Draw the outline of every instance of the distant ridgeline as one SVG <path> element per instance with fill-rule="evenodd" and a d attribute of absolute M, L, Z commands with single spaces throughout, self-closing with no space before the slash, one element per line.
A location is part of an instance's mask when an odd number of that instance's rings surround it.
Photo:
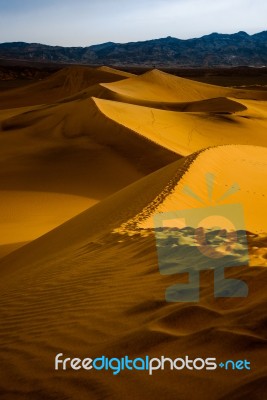
<path fill-rule="evenodd" d="M 267 66 L 267 30 L 253 35 L 249 35 L 245 32 L 240 32 L 233 34 L 222 34 L 214 33 L 198 38 L 183 40 L 171 37 L 140 42 L 134 42 L 122 44 L 109 42 L 103 44 L 86 47 L 67 47 L 53 46 L 31 43 L 17 42 L 0 44 L 0 58 L 63 63 L 76 63 L 96 65 L 123 65 L 167 67 L 216 67 L 239 66 L 251 66 L 260 67 Z"/>

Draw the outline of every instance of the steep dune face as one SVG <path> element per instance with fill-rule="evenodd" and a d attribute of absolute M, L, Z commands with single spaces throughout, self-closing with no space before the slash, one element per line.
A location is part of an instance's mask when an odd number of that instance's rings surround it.
<path fill-rule="evenodd" d="M 123 125 L 106 117 L 91 98 L 71 102 L 4 111 L 0 112 L 1 130 L 0 134 L 1 154 L 0 186 L 1 194 L 1 233 L 0 237 L 1 245 L 29 241 L 45 233 L 109 195 L 147 174 L 177 159 L 178 155 L 131 131 Z"/>
<path fill-rule="evenodd" d="M 5 379 L 1 382 L 1 389 L 11 396 L 14 389 L 21 398 L 34 397 L 36 392 L 45 398 L 53 390 L 60 399 L 68 396 L 93 399 L 104 395 L 113 398 L 121 398 L 121 385 L 114 384 L 114 377 L 106 372 L 88 375 L 88 371 L 81 371 L 74 375 L 59 370 L 56 382 L 51 371 L 51 363 L 59 351 L 65 355 L 97 357 L 103 354 L 110 357 L 128 355 L 132 357 L 165 355 L 173 358 L 190 353 L 192 357 L 207 357 L 214 354 L 221 360 L 229 358 L 240 359 L 246 357 L 250 347 L 249 358 L 253 365 L 262 366 L 266 357 L 264 323 L 265 295 L 260 289 L 267 277 L 266 270 L 255 268 L 231 271 L 230 277 L 245 279 L 251 289 L 249 297 L 245 299 L 214 299 L 212 277 L 208 272 L 204 273 L 201 283 L 201 301 L 195 305 L 165 303 L 164 296 L 166 287 L 177 282 L 177 276 L 162 277 L 159 272 L 154 235 L 149 228 L 148 235 L 121 235 L 115 232 L 123 223 L 142 215 L 144 209 L 159 212 L 158 203 L 166 210 L 166 202 L 177 193 L 177 185 L 195 183 L 202 196 L 205 188 L 196 180 L 196 169 L 201 166 L 201 172 L 209 171 L 211 166 L 217 173 L 215 195 L 220 194 L 223 186 L 222 178 L 235 178 L 235 168 L 238 158 L 254 153 L 244 164 L 244 171 L 254 170 L 256 179 L 258 169 L 252 163 L 258 153 L 258 162 L 266 156 L 266 149 L 237 146 L 227 146 L 208 150 L 173 163 L 134 183 L 39 239 L 18 250 L 0 261 L 2 279 L 0 286 L 3 294 L 0 303 L 1 324 L 0 331 L 2 341 L 5 345 L 4 362 Z M 166 386 L 172 388 L 166 397 L 172 399 L 174 392 L 188 399 L 188 388 L 175 381 L 172 370 L 157 375 L 156 384 L 143 373 L 138 374 L 123 373 L 120 377 L 131 393 L 131 398 L 140 398 L 142 392 L 147 398 L 157 391 L 157 396 L 166 396 Z M 248 377 L 252 388 L 259 376 L 256 371 L 245 371 L 242 376 L 229 374 L 227 381 L 218 369 L 212 376 L 212 384 L 200 386 L 197 395 L 190 391 L 190 398 L 219 399 L 234 391 Z M 228 147 L 227 168 L 223 176 L 220 155 Z M 196 378 L 183 371 L 178 372 L 183 382 L 198 382 Z M 210 382 L 210 377 L 202 371 L 201 378 L 204 383 Z M 241 181 L 243 195 L 249 197 L 244 187 Z M 257 191 L 257 180 L 250 188 Z M 222 389 L 218 392 L 218 386 L 223 383 Z"/>
<path fill-rule="evenodd" d="M 31 244 L 21 251 L 30 256 L 26 264 L 30 265 L 35 260 L 34 249 L 38 247 L 39 261 L 43 254 L 47 257 L 46 247 L 51 249 L 51 257 L 54 257 L 53 252 L 68 252 L 68 248 L 84 246 L 91 241 L 101 241 L 101 237 L 114 232 L 127 236 L 137 234 L 146 229 L 150 232 L 155 228 L 152 218 L 155 214 L 177 210 L 194 209 L 219 205 L 236 204 L 243 204 L 246 222 L 246 230 L 259 233 L 264 232 L 265 224 L 266 196 L 267 198 L 266 188 L 260 184 L 266 179 L 266 158 L 267 150 L 261 147 L 229 145 L 211 148 L 191 155 L 174 162 L 143 178 L 121 190 Z M 209 200 L 206 173 L 214 174 L 213 197 Z M 239 187 L 231 195 L 223 197 L 235 183 Z M 199 198 L 194 198 L 183 190 L 188 186 Z M 236 167 L 239 162 L 242 162 L 242 171 Z M 19 259 L 19 254 L 14 253 L 14 259 Z M 44 247 L 44 252 L 40 251 Z"/>
<path fill-rule="evenodd" d="M 155 166 L 160 167 L 175 160 L 175 155 L 170 155 L 166 149 L 173 153 L 184 156 L 206 147 L 225 144 L 248 144 L 265 146 L 266 142 L 267 114 L 266 110 L 260 109 L 256 112 L 250 102 L 241 100 L 240 104 L 229 99 L 229 107 L 236 110 L 231 113 L 201 112 L 178 112 L 154 109 L 121 102 L 85 97 L 85 98 L 59 103 L 52 106 L 45 106 L 27 110 L 19 114 L 17 110 L 12 115 L 3 113 L 1 125 L 4 132 L 19 131 L 35 136 L 49 138 L 77 138 L 83 136 L 87 136 L 96 143 L 114 148 L 126 157 L 136 161 L 140 168 L 145 162 L 148 166 L 145 172 L 151 172 Z M 149 140 L 150 147 L 155 149 L 151 157 L 147 149 Z"/>
<path fill-rule="evenodd" d="M 102 86 L 122 96 L 131 97 L 141 100 L 153 101 L 180 102 L 185 102 L 202 100 L 213 97 L 220 97 L 229 96 L 229 89 L 221 88 L 214 86 L 188 80 L 183 78 L 172 76 L 166 73 L 156 70 L 152 70 L 140 76 L 137 76 L 120 82 L 110 83 L 103 83 Z"/>
<path fill-rule="evenodd" d="M 65 139 L 69 139 L 68 144 L 71 144 L 71 140 L 76 138 L 84 141 L 96 143 L 97 145 L 104 146 L 111 150 L 115 150 L 126 159 L 134 161 L 134 166 L 141 171 L 148 173 L 179 158 L 179 155 L 156 142 L 153 138 L 147 137 L 133 127 L 127 125 L 124 120 L 124 109 L 120 110 L 121 114 L 117 118 L 111 114 L 103 106 L 103 112 L 101 107 L 102 101 L 92 98 L 60 103 L 53 106 L 45 106 L 34 109 L 18 114 L 3 119 L 1 123 L 3 133 L 13 133 L 21 138 L 27 136 L 35 139 L 37 144 L 43 145 L 40 141 L 50 141 L 53 143 L 66 143 Z M 117 103 L 111 102 L 111 110 L 114 103 L 115 108 Z M 134 108 L 135 116 L 137 111 Z"/>
<path fill-rule="evenodd" d="M 142 172 L 122 156 L 104 146 L 89 140 L 72 139 L 72 143 L 65 143 L 61 141 L 43 140 L 43 146 L 38 147 L 38 139 L 22 135 L 17 142 L 17 147 L 21 144 L 21 148 L 11 152 L 12 141 L 17 139 L 18 135 L 12 134 L 5 140 L 0 140 L 1 144 L 5 146 L 5 158 L 1 160 L 0 185 L 0 224 L 1 230 L 0 239 L 2 245 L 32 240 L 45 233 L 109 195 L 143 176 Z"/>
<path fill-rule="evenodd" d="M 110 100 L 126 104 L 132 104 L 154 109 L 158 109 L 170 111 L 189 112 L 199 112 L 225 114 L 230 114 L 241 111 L 246 110 L 246 106 L 242 104 L 239 99 L 237 100 L 224 97 L 215 97 L 204 100 L 190 101 L 185 102 L 183 101 L 175 101 L 177 102 L 166 101 L 162 97 L 160 101 L 143 100 L 137 97 L 122 95 L 105 87 L 101 84 L 96 84 L 82 91 L 61 100 L 61 102 L 66 102 L 91 98 L 93 97 L 101 99 Z"/>
<path fill-rule="evenodd" d="M 267 279 L 267 246 L 266 231 L 267 189 L 264 183 L 267 178 L 267 107 L 261 94 L 200 84 L 154 71 L 135 78 L 106 68 L 98 70 L 84 69 L 62 71 L 34 87 L 31 100 L 26 88 L 16 97 L 0 98 L 1 104 L 12 104 L 0 112 L 0 249 L 0 351 L 1 367 L 0 390 L 5 399 L 39 400 L 88 399 L 156 399 L 213 400 L 257 396 L 263 399 L 266 392 L 266 293 L 263 289 Z M 164 213 L 187 210 L 195 212 L 208 207 L 211 211 L 218 206 L 226 207 L 233 204 L 243 205 L 251 265 L 232 268 L 225 272 L 227 278 L 242 279 L 249 288 L 248 298 L 214 298 L 214 272 L 205 270 L 200 273 L 200 301 L 196 303 L 166 302 L 165 292 L 168 287 L 188 280 L 178 272 L 172 275 L 161 275 L 157 253 L 154 216 Z M 54 359 L 57 352 L 72 357 L 153 357 L 216 357 L 218 363 L 230 359 L 249 359 L 253 369 L 229 373 L 219 368 L 211 374 L 207 371 L 158 371 L 152 378 L 143 371 L 124 371 L 115 378 L 110 371 L 54 371 Z M 181 242 L 183 260 L 191 252 L 190 241 Z M 119 80 L 122 74 L 123 81 L 102 85 L 103 74 L 109 79 Z M 192 266 L 199 265 L 199 256 L 190 259 Z"/>
<path fill-rule="evenodd" d="M 118 71 L 115 73 L 111 71 L 91 68 L 87 67 L 69 67 L 61 70 L 47 78 L 39 82 L 3 93 L 0 96 L 0 109 L 5 109 L 40 104 L 53 103 L 60 99 L 74 94 L 88 87 L 101 82 L 113 82 L 121 79 L 125 79 L 125 74 Z"/>
<path fill-rule="evenodd" d="M 25 242 L 44 233 L 93 204 L 143 176 L 183 156 L 210 146 L 225 144 L 237 144 L 266 145 L 267 112 L 265 102 L 212 96 L 236 94 L 236 91 L 190 81 L 157 71 L 153 71 L 142 76 L 125 79 L 125 74 L 108 68 L 96 69 L 74 67 L 60 71 L 44 81 L 30 87 L 32 93 L 31 100 L 36 95 L 47 101 L 51 98 L 66 97 L 53 104 L 4 110 L 0 111 L 1 143 L 2 168 L 0 172 L 3 210 L 9 209 L 10 191 L 27 191 L 29 197 L 20 204 L 18 215 L 22 213 L 27 216 L 27 203 L 39 204 L 34 199 L 46 199 L 45 192 L 54 193 L 55 208 L 53 212 L 50 206 L 51 202 L 46 200 L 42 213 L 50 215 L 48 224 L 38 218 L 33 208 L 32 218 L 25 218 L 24 234 L 18 234 L 13 237 L 12 243 Z M 11 244 L 4 237 L 11 237 L 17 214 L 10 211 L 8 215 L 13 215 L 8 227 L 3 225 L 2 245 Z M 69 207 L 58 213 L 60 192 L 69 196 Z M 118 79 L 118 75 L 124 80 L 110 85 L 100 84 L 101 79 Z M 15 100 L 20 103 L 27 99 L 27 88 L 23 88 L 21 94 Z M 123 92 L 113 90 L 116 85 L 123 88 Z M 52 223 L 52 214 L 56 218 Z"/>
<path fill-rule="evenodd" d="M 236 204 L 242 205 L 244 212 L 246 224 L 246 230 L 257 233 L 265 232 L 266 228 L 267 208 L 267 198 L 266 187 L 262 184 L 267 178 L 267 149 L 262 147 L 254 146 L 227 145 L 208 149 L 200 152 L 180 179 L 176 180 L 176 184 L 172 186 L 170 191 L 163 191 L 164 195 L 159 196 L 160 201 L 151 203 L 154 205 L 148 205 L 138 214 L 133 219 L 122 225 L 118 232 L 132 233 L 136 232 L 140 229 L 154 229 L 154 222 L 153 218 L 156 213 L 165 213 L 178 210 L 195 209 L 200 209 L 204 207 L 214 207 L 219 205 Z M 209 188 L 206 176 L 211 174 L 214 178 L 214 182 L 212 188 L 212 198 L 209 197 Z M 232 194 L 231 192 L 232 187 L 236 187 Z M 186 187 L 190 189 L 185 191 Z M 242 168 L 238 167 L 242 164 Z"/>
<path fill-rule="evenodd" d="M 105 66 L 101 66 L 103 67 L 96 68 L 100 71 L 108 72 L 113 74 L 118 75 L 122 77 L 126 77 L 127 78 L 136 76 L 132 73 L 131 73 L 123 71 L 113 68 Z"/>
<path fill-rule="evenodd" d="M 211 98 L 223 97 L 267 99 L 266 93 L 259 91 L 253 91 L 239 90 L 231 88 L 225 88 L 194 81 L 174 76 L 157 70 L 153 70 L 141 75 L 118 82 L 112 83 L 104 83 L 100 85 L 115 93 L 118 95 L 123 97 L 137 99 L 141 101 L 170 102 L 188 102 L 204 100 Z"/>
<path fill-rule="evenodd" d="M 29 242 L 49 231 L 96 203 L 98 199 L 91 199 L 87 197 L 71 195 L 63 193 L 50 193 L 43 191 L 1 190 L 0 209 L 0 213 L 1 221 L 0 225 L 1 229 L 0 234 L 0 238 L 1 246 L 23 242 Z"/>
<path fill-rule="evenodd" d="M 244 106 L 245 109 L 232 114 L 216 114 L 204 112 L 194 113 L 166 111 L 133 105 L 99 99 L 94 99 L 98 107 L 109 119 L 117 122 L 162 146 L 181 155 L 187 155 L 195 151 L 211 146 L 226 144 L 241 144 L 266 145 L 267 114 L 264 110 L 261 114 L 250 116 L 250 110 Z"/>

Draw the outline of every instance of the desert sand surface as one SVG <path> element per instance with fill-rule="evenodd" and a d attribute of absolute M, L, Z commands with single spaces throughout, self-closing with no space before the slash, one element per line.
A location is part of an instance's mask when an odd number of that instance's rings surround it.
<path fill-rule="evenodd" d="M 153 70 L 140 76 L 127 76 L 105 67 L 95 70 L 84 68 L 63 70 L 35 85 L 31 101 L 26 87 L 9 92 L 6 98 L 0 95 L 0 195 L 1 201 L 0 291 L 0 355 L 1 361 L 0 398 L 7 400 L 67 399 L 88 400 L 198 399 L 213 400 L 263 399 L 267 396 L 266 373 L 266 348 L 267 210 L 267 137 L 267 103 L 262 92 L 218 87 L 191 81 Z M 157 253 L 154 218 L 161 213 L 237 204 L 243 205 L 249 252 L 249 263 L 225 271 L 226 278 L 241 279 L 249 286 L 248 297 L 215 298 L 213 270 L 201 271 L 199 302 L 166 302 L 165 293 L 168 286 L 188 281 L 183 274 L 161 275 Z M 218 361 L 249 359 L 253 369 L 231 372 L 218 368 L 214 371 L 156 371 L 151 377 L 144 371 L 124 371 L 114 377 L 111 371 L 54 371 L 54 359 L 58 352 L 70 357 L 154 357 L 216 357 Z M 190 241 L 180 242 L 184 255 L 190 251 Z M 58 77 L 67 76 L 72 83 L 67 89 Z M 207 175 L 214 177 L 211 194 L 207 187 Z M 199 259 L 195 257 L 191 262 L 197 266 Z M 57 92 L 53 85 L 56 80 L 59 86 Z"/>
<path fill-rule="evenodd" d="M 117 75 L 127 77 L 127 78 L 135 76 L 135 74 L 128 72 L 127 72 L 117 69 L 106 66 L 101 66 L 103 67 L 99 67 L 98 70 L 111 73 Z"/>
<path fill-rule="evenodd" d="M 253 95 L 257 99 L 266 99 L 267 93 L 260 91 L 253 91 L 231 88 L 226 88 L 199 82 L 171 75 L 167 73 L 155 69 L 147 72 L 140 76 L 136 76 L 129 79 L 111 83 L 101 83 L 101 86 L 122 96 L 129 97 L 140 100 L 149 101 L 174 102 L 188 102 L 220 97 L 253 98 Z"/>
<path fill-rule="evenodd" d="M 0 94 L 1 109 L 6 108 L 12 108 L 30 105 L 52 103 L 60 99 L 71 95 L 92 85 L 102 82 L 113 82 L 125 78 L 125 73 L 117 71 L 115 73 L 111 70 L 102 69 L 95 69 L 87 67 L 70 67 L 61 70 L 53 74 L 47 78 L 36 83 L 16 89 L 16 88 Z"/>

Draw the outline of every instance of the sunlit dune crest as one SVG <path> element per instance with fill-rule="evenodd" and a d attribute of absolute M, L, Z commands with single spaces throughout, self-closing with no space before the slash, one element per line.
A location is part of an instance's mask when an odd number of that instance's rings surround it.
<path fill-rule="evenodd" d="M 96 69 L 87 67 L 72 66 L 61 70 L 41 81 L 21 88 L 11 90 L 3 94 L 0 94 L 0 108 L 2 109 L 41 104 L 53 103 L 63 98 L 74 94 L 88 87 L 101 82 L 113 82 L 121 79 L 125 79 L 125 73 L 117 71 Z"/>
<path fill-rule="evenodd" d="M 267 117 L 266 92 L 214 86 L 184 79 L 155 70 L 136 76 L 107 67 L 99 68 L 71 67 L 62 70 L 41 82 L 0 93 L 0 225 L 1 229 L 0 260 L 0 320 L 1 364 L 0 390 L 5 399 L 131 399 L 200 399 L 215 400 L 247 398 L 265 398 L 266 331 L 267 227 L 267 139 L 266 135 Z M 188 284 L 188 275 L 177 273 L 161 275 L 156 245 L 155 216 L 167 213 L 162 228 L 158 230 L 162 246 L 167 240 L 172 250 L 180 245 L 182 265 L 186 256 L 192 268 L 197 268 L 200 258 L 191 250 L 200 246 L 192 228 L 184 219 L 168 217 L 170 212 L 187 210 L 196 212 L 204 209 L 210 210 L 204 224 L 205 230 L 213 229 L 213 225 L 225 223 L 224 229 L 241 231 L 244 239 L 237 249 L 243 257 L 245 265 L 225 269 L 225 279 L 243 280 L 249 291 L 248 297 L 220 298 L 214 295 L 214 271 L 202 269 L 199 285 L 199 302 L 167 302 L 165 296 L 166 288 L 179 283 Z M 194 358 L 215 356 L 218 361 L 248 359 L 254 367 L 249 371 L 235 371 L 229 374 L 218 368 L 212 376 L 204 371 L 158 371 L 153 380 L 143 371 L 124 371 L 117 378 L 107 371 L 54 371 L 53 362 L 57 352 L 72 357 L 150 357 L 164 356 L 174 358 L 188 354 Z M 235 226 L 213 210 L 235 204 L 243 208 L 245 226 Z M 218 255 L 237 257 L 226 236 L 218 247 L 216 234 L 212 243 Z M 245 255 L 248 250 L 250 260 L 247 266 Z M 173 259 L 171 267 L 175 269 L 177 260 Z M 203 228 L 200 221 L 196 228 Z"/>

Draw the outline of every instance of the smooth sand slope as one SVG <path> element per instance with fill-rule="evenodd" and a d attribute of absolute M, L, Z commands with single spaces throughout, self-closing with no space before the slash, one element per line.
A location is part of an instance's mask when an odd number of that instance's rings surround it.
<path fill-rule="evenodd" d="M 155 212 L 159 213 L 180 210 L 192 209 L 227 204 L 241 204 L 244 210 L 247 231 L 258 233 L 265 232 L 266 228 L 267 210 L 267 187 L 263 184 L 267 179 L 267 149 L 262 147 L 254 146 L 231 146 L 227 145 L 208 149 L 200 153 L 190 166 L 190 169 L 183 175 L 182 179 L 177 180 L 177 184 L 172 187 L 171 195 L 165 196 L 164 200 L 161 199 L 157 206 L 152 208 L 145 207 L 142 212 L 135 217 L 135 219 L 128 222 L 129 230 L 136 225 L 136 228 L 154 228 L 153 216 Z M 215 178 L 212 190 L 212 198 L 209 198 L 207 183 L 206 178 L 207 173 L 212 174 Z M 239 185 L 235 193 L 224 198 L 225 193 L 231 189 L 235 184 Z M 188 187 L 197 195 L 197 199 L 184 192 L 184 188 Z M 126 222 L 125 229 L 128 231 Z"/>
<path fill-rule="evenodd" d="M 201 84 L 155 71 L 136 77 L 123 76 L 120 83 L 120 72 L 104 68 L 99 70 L 69 68 L 33 86 L 0 95 L 0 205 L 1 244 L 0 249 L 0 366 L 0 398 L 7 400 L 101 400 L 178 399 L 189 400 L 264 399 L 266 395 L 266 290 L 267 229 L 266 225 L 267 195 L 266 183 L 267 173 L 267 108 L 263 92 L 237 90 Z M 152 218 L 157 213 L 234 203 L 243 204 L 249 245 L 250 266 L 228 269 L 225 276 L 244 280 L 250 290 L 247 298 L 214 298 L 214 279 L 212 271 L 203 271 L 200 281 L 200 303 L 167 303 L 164 290 L 171 285 L 187 282 L 187 276 L 160 274 Z M 249 359 L 253 370 L 235 371 L 157 371 L 151 378 L 144 372 L 124 372 L 115 378 L 111 372 L 77 371 L 54 371 L 54 357 L 58 353 L 73 357 L 167 356 L 216 357 L 218 362 L 230 359 Z M 209 199 L 206 183 L 206 174 L 215 176 L 212 195 Z M 187 186 L 204 202 L 199 202 L 183 191 Z M 235 183 L 239 186 L 230 197 L 221 198 Z M 183 254 L 188 254 L 190 242 L 183 242 L 182 247 Z M 199 257 L 191 260 L 193 266 L 199 265 Z M 114 80 L 112 84 L 102 83 Z"/>
<path fill-rule="evenodd" d="M 134 104 L 154 108 L 173 111 L 190 111 L 211 113 L 231 113 L 245 109 L 243 105 L 238 102 L 239 99 L 248 99 L 261 101 L 267 99 L 267 92 L 261 91 L 227 88 L 211 85 L 190 80 L 168 74 L 155 69 L 139 76 L 130 77 L 116 82 L 108 83 L 97 83 L 75 94 L 68 97 L 67 101 L 78 99 L 94 97 L 126 103 Z M 110 68 L 103 67 L 105 71 Z"/>
<path fill-rule="evenodd" d="M 129 77 L 133 77 L 136 76 L 132 73 L 127 72 L 123 71 L 113 68 L 107 66 L 104 66 L 97 68 L 98 70 L 111 73 L 119 76 L 129 78 Z"/>
<path fill-rule="evenodd" d="M 215 192 L 221 191 L 223 184 L 220 179 L 226 179 L 226 184 L 235 178 L 235 169 L 238 155 L 243 154 L 245 171 L 254 169 L 256 178 L 259 172 L 258 167 L 252 164 L 253 158 L 250 154 L 258 152 L 259 158 L 267 153 L 265 149 L 239 146 L 228 146 L 227 169 L 222 176 L 220 157 L 227 147 L 214 148 L 175 162 L 131 185 L 76 217 L 55 230 L 8 256 L 0 262 L 2 276 L 1 287 L 1 342 L 5 345 L 2 353 L 3 377 L 1 388 L 9 400 L 15 393 L 18 398 L 54 398 L 97 399 L 104 398 L 121 399 L 162 398 L 173 399 L 173 394 L 179 398 L 224 399 L 230 393 L 233 398 L 240 399 L 239 390 L 247 399 L 251 392 L 257 399 L 266 389 L 266 375 L 262 367 L 266 358 L 265 305 L 266 297 L 263 289 L 267 276 L 266 269 L 253 267 L 229 271 L 230 276 L 244 279 L 250 287 L 249 297 L 241 299 L 214 299 L 212 273 L 205 272 L 201 280 L 201 302 L 194 304 L 166 303 L 164 299 L 165 288 L 177 282 L 179 276 L 162 276 L 159 272 L 153 231 L 147 230 L 148 236 L 140 235 L 131 236 L 114 232 L 126 222 L 142 214 L 144 209 L 157 212 L 159 203 L 165 207 L 167 201 L 171 200 L 181 182 L 194 183 L 195 169 L 198 165 L 204 173 L 211 168 L 218 173 Z M 202 372 L 190 373 L 183 371 L 176 372 L 160 371 L 152 378 L 142 372 L 136 373 L 124 372 L 116 381 L 110 373 L 66 372 L 53 372 L 52 366 L 54 355 L 59 352 L 72 356 L 94 357 L 104 354 L 108 356 L 159 356 L 163 354 L 175 358 L 189 353 L 193 357 L 207 357 L 214 354 L 219 360 L 249 358 L 255 369 L 239 374 L 227 374 L 218 369 L 213 374 Z M 249 189 L 258 191 L 257 180 Z M 202 189 L 202 183 L 196 182 L 197 189 Z"/>
<path fill-rule="evenodd" d="M 115 73 L 111 70 L 103 69 L 104 70 L 87 67 L 69 67 L 61 70 L 47 78 L 39 82 L 21 88 L 10 90 L 7 92 L 0 93 L 0 109 L 5 109 L 40 104 L 53 103 L 60 99 L 74 94 L 88 87 L 101 82 L 113 82 L 125 78 L 125 73 L 117 71 Z"/>
<path fill-rule="evenodd" d="M 25 242 L 33 239 L 48 231 L 102 199 L 143 176 L 178 158 L 176 155 L 142 138 L 136 141 L 127 135 L 128 130 L 104 117 L 91 99 L 80 101 L 41 106 L 16 108 L 0 111 L 0 120 L 1 168 L 0 172 L 1 212 L 0 256 Z M 74 68 L 61 71 L 48 80 L 37 85 L 36 93 L 45 97 L 44 88 L 50 91 L 49 82 L 58 82 L 58 94 L 61 89 L 59 77 L 70 77 L 74 78 L 72 90 L 79 91 L 80 87 L 103 76 L 101 72 L 96 72 L 82 68 Z M 75 84 L 75 75 L 79 75 L 80 85 Z"/>
<path fill-rule="evenodd" d="M 254 111 L 250 114 L 250 109 L 244 106 L 244 111 L 222 113 L 202 112 L 180 112 L 166 111 L 133 105 L 99 99 L 93 99 L 102 113 L 111 120 L 115 121 L 136 132 L 150 140 L 175 152 L 182 155 L 187 155 L 195 151 L 211 146 L 225 144 L 249 144 L 266 146 L 267 112 L 263 109 L 256 114 Z M 248 100 L 246 103 L 250 107 Z"/>
<path fill-rule="evenodd" d="M 52 106 L 44 106 L 31 109 L 23 109 L 19 114 L 19 109 L 11 110 L 0 112 L 0 122 L 4 132 L 26 130 L 34 135 L 38 132 L 45 137 L 51 136 L 73 138 L 80 136 L 87 136 L 100 144 L 104 144 L 120 150 L 124 147 L 124 152 L 127 158 L 136 158 L 137 152 L 128 150 L 130 141 L 139 154 L 137 158 L 144 160 L 148 157 L 147 164 L 151 166 L 151 156 L 144 157 L 144 152 L 148 154 L 146 147 L 140 144 L 149 140 L 162 148 L 166 148 L 171 152 L 184 156 L 210 146 L 226 144 L 237 144 L 266 145 L 267 111 L 264 103 L 259 101 L 223 99 L 219 102 L 224 105 L 224 112 L 214 110 L 214 99 L 205 102 L 204 111 L 191 111 L 197 103 L 189 103 L 190 111 L 179 112 L 162 110 L 94 97 L 81 97 L 58 103 Z M 165 156 L 165 164 L 174 160 Z M 160 166 L 164 165 L 159 159 L 155 162 Z M 135 148 L 138 142 L 143 149 Z M 206 111 L 210 107 L 211 111 Z"/>
<path fill-rule="evenodd" d="M 141 101 L 168 102 L 189 102 L 209 99 L 218 97 L 253 98 L 267 100 L 267 94 L 261 91 L 252 91 L 221 87 L 194 81 L 187 79 L 171 75 L 155 69 L 140 76 L 136 76 L 119 82 L 111 83 L 101 83 L 101 86 L 119 95 L 123 98 L 130 98 L 137 99 Z"/>
<path fill-rule="evenodd" d="M 94 100 L 85 98 L 85 100 L 62 103 L 52 106 L 42 106 L 5 110 L 0 111 L 0 126 L 1 162 L 0 179 L 1 201 L 1 232 L 0 237 L 1 245 L 29 241 L 39 236 L 84 210 L 93 204 L 143 176 L 177 159 L 178 155 L 131 131 L 121 124 L 111 120 L 101 113 Z M 12 247 L 5 247 L 3 255 Z"/>

